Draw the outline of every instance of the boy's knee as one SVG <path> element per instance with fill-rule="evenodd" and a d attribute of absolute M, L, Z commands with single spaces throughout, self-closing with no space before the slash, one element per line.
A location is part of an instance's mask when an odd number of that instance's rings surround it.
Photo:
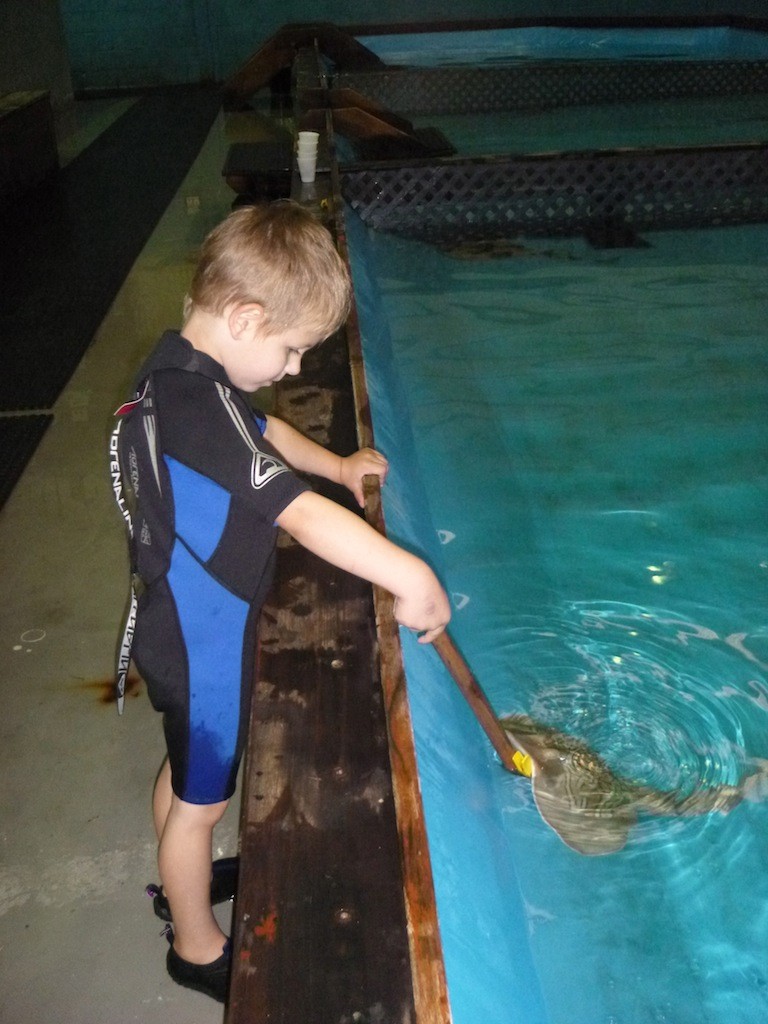
<path fill-rule="evenodd" d="M 195 804 L 189 803 L 174 795 L 174 802 L 177 807 L 177 813 L 191 824 L 195 824 L 213 827 L 221 820 L 227 808 L 229 801 L 225 801 L 213 804 Z"/>

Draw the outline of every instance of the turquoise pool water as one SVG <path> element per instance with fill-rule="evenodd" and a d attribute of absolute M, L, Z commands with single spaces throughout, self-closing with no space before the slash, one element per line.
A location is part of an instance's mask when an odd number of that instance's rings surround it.
<path fill-rule="evenodd" d="M 768 54 L 768 41 L 764 33 L 722 26 L 698 27 L 642 27 L 636 28 L 599 26 L 592 28 L 573 26 L 534 26 L 458 32 L 428 32 L 359 36 L 359 40 L 376 53 L 388 64 L 425 66 L 447 64 L 474 64 L 489 61 L 519 62 L 528 60 L 617 59 L 725 59 L 734 60 L 765 59 Z"/>
<path fill-rule="evenodd" d="M 527 254 L 485 261 L 458 260 L 425 245 L 371 233 L 346 212 L 377 442 L 394 464 L 384 495 L 389 532 L 432 558 L 454 600 L 452 632 L 500 715 L 520 710 L 588 741 L 620 774 L 662 789 L 692 790 L 739 779 L 752 757 L 768 758 L 768 546 L 765 527 L 768 492 L 768 226 L 647 234 L 650 248 L 595 251 L 580 240 L 526 242 Z M 622 853 L 590 859 L 569 850 L 542 821 L 533 805 L 529 783 L 503 771 L 434 654 L 403 637 L 454 1024 L 753 1024 L 768 1019 L 766 864 L 768 860 L 768 803 L 745 802 L 729 813 L 689 818 L 641 817 Z"/>

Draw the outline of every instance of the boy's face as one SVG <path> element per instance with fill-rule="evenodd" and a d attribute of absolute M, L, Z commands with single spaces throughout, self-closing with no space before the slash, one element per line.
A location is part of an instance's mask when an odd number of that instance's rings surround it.
<path fill-rule="evenodd" d="M 250 393 L 276 382 L 286 375 L 299 374 L 303 355 L 322 341 L 314 329 L 299 327 L 265 335 L 258 329 L 246 337 L 240 339 L 241 343 L 230 349 L 229 358 L 225 367 L 230 378 L 235 386 Z"/>

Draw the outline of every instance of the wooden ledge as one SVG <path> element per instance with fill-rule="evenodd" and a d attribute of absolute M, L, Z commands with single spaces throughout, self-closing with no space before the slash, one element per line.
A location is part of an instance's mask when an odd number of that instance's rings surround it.
<path fill-rule="evenodd" d="M 401 852 L 392 783 L 386 718 L 370 585 L 331 567 L 285 537 L 280 543 L 278 576 L 272 598 L 263 613 L 259 673 L 252 713 L 243 793 L 240 885 L 235 910 L 233 975 L 227 1017 L 228 1024 L 327 1022 L 411 1024 L 417 1021 Z M 357 447 L 349 388 L 349 363 L 343 335 L 327 341 L 308 361 L 301 385 L 293 378 L 281 388 L 277 412 L 312 437 L 342 453 Z M 333 485 L 318 485 L 330 498 L 347 500 Z M 346 387 L 337 386 L 336 376 L 347 377 Z"/>
<path fill-rule="evenodd" d="M 260 663 L 252 713 L 243 784 L 240 881 L 233 922 L 233 973 L 225 1024 L 450 1024 L 450 1012 L 402 657 L 390 595 L 327 564 L 282 535 L 276 584 L 262 617 Z M 354 307 L 345 329 L 305 356 L 301 378 L 285 378 L 278 387 L 275 412 L 317 442 L 343 455 L 373 441 L 356 311 Z M 331 156 L 330 173 L 303 187 L 294 173 L 294 195 L 327 221 L 343 257 L 348 260 L 330 114 L 324 132 Z M 319 492 L 355 509 L 348 491 L 326 481 L 312 481 Z M 367 496 L 366 515 L 376 528 L 383 529 L 378 489 Z"/>

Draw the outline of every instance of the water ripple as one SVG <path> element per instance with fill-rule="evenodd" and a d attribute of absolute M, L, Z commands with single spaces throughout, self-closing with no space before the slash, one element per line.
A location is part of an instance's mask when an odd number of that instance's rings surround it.
<path fill-rule="evenodd" d="M 505 653 L 530 667 L 536 664 L 536 684 L 530 687 L 525 712 L 533 718 L 584 741 L 604 758 L 616 775 L 658 790 L 687 796 L 716 786 L 735 785 L 754 767 L 754 759 L 768 756 L 768 743 L 764 740 L 768 707 L 768 684 L 761 652 L 766 636 L 721 632 L 668 611 L 618 603 L 573 602 L 559 620 L 548 618 L 545 626 L 534 619 L 508 637 Z M 633 833 L 633 843 L 666 844 L 680 832 L 691 838 L 712 825 L 719 815 L 680 819 L 642 818 Z"/>

